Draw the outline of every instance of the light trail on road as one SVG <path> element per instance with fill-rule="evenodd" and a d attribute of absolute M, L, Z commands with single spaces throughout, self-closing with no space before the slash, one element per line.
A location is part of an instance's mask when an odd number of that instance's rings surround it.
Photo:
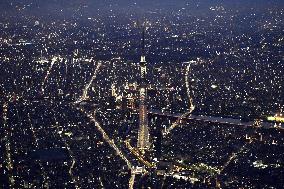
<path fill-rule="evenodd" d="M 105 187 L 102 181 L 101 177 L 99 177 L 99 181 L 102 188 L 102 189 L 106 188 Z"/>
<path fill-rule="evenodd" d="M 129 189 L 133 189 L 135 181 L 136 174 L 134 170 L 132 168 L 131 171 L 131 176 L 129 182 Z"/>
<path fill-rule="evenodd" d="M 101 62 L 98 62 L 98 63 L 95 70 L 93 75 L 91 79 L 86 85 L 83 91 L 82 96 L 74 103 L 79 103 L 87 99 L 88 97 L 88 93 L 89 89 L 96 77 L 98 72 L 99 72 L 99 70 L 101 66 Z"/>
<path fill-rule="evenodd" d="M 186 70 L 185 79 L 185 83 L 187 91 L 187 95 L 190 103 L 190 108 L 195 105 L 193 105 L 193 101 L 194 91 L 192 90 L 190 90 L 189 78 L 189 74 L 191 70 L 191 64 L 190 62 L 187 66 Z"/>
<path fill-rule="evenodd" d="M 181 115 L 173 124 L 169 126 L 163 134 L 164 136 L 168 135 L 171 131 L 172 130 L 180 124 L 181 120 L 185 118 L 191 114 L 194 111 L 195 107 L 194 103 L 193 102 L 193 98 L 194 94 L 193 90 L 190 90 L 189 78 L 189 74 L 191 70 L 191 64 L 196 63 L 193 61 L 189 61 L 191 62 L 185 62 L 188 63 L 188 64 L 186 68 L 185 79 L 185 84 L 187 92 L 187 94 L 189 101 L 189 107 L 190 105 L 189 111 Z"/>
<path fill-rule="evenodd" d="M 140 153 L 140 151 L 131 146 L 130 141 L 128 140 L 126 140 L 125 143 L 126 146 L 137 159 L 146 166 L 150 168 L 152 168 L 156 166 L 156 165 L 145 160 L 144 159 Z"/>
<path fill-rule="evenodd" d="M 48 79 L 54 64 L 55 64 L 56 60 L 54 57 L 51 61 L 51 64 L 46 74 L 41 86 L 43 86 L 41 88 L 41 92 L 45 92 L 44 91 L 45 84 L 47 80 Z"/>
<path fill-rule="evenodd" d="M 90 120 L 90 121 L 95 123 L 95 125 L 97 128 L 101 133 L 105 141 L 116 151 L 117 155 L 121 157 L 122 161 L 123 159 L 127 165 L 129 170 L 133 169 L 132 168 L 132 164 L 131 163 L 126 157 L 123 153 L 116 145 L 113 140 L 114 139 L 110 139 L 110 138 L 101 126 L 97 121 L 95 117 L 96 116 L 94 116 L 90 114 L 89 114 L 82 109 L 79 108 L 79 110 L 87 116 Z"/>
<path fill-rule="evenodd" d="M 228 160 L 222 167 L 219 172 L 219 175 L 223 172 L 228 165 L 236 158 L 237 158 L 239 154 L 243 152 L 249 143 L 244 144 L 241 148 L 240 148 L 238 152 L 232 153 Z"/>

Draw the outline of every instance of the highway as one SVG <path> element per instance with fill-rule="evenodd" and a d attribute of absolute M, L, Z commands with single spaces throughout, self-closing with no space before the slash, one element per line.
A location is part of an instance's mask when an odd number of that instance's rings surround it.
<path fill-rule="evenodd" d="M 134 169 L 131 169 L 131 176 L 129 182 L 129 189 L 133 189 L 135 181 L 136 173 Z"/>
<path fill-rule="evenodd" d="M 252 142 L 251 141 L 248 143 L 246 143 L 240 148 L 238 152 L 232 153 L 230 157 L 229 157 L 227 162 L 219 169 L 218 175 L 221 175 L 223 171 L 224 171 L 227 166 L 228 168 L 228 166 L 232 161 L 238 157 L 238 155 L 240 155 L 246 148 L 248 144 Z"/>
<path fill-rule="evenodd" d="M 129 140 L 126 140 L 125 142 L 126 146 L 137 159 L 146 166 L 150 168 L 152 168 L 156 166 L 156 165 L 145 160 L 141 154 L 141 152 L 139 150 L 132 147 Z"/>
<path fill-rule="evenodd" d="M 169 126 L 163 134 L 164 136 L 168 135 L 171 131 L 172 130 L 180 124 L 181 120 L 182 120 L 188 117 L 193 111 L 195 107 L 194 106 L 193 104 L 190 109 L 191 110 L 187 112 L 178 117 L 178 118 L 173 124 Z"/>
<path fill-rule="evenodd" d="M 150 110 L 149 112 L 150 114 L 163 116 L 177 118 L 188 120 L 194 120 L 208 122 L 225 124 L 232 125 L 236 125 L 245 127 L 249 127 L 254 126 L 255 121 L 243 122 L 242 120 L 233 118 L 228 118 L 211 116 L 197 115 L 190 115 L 187 113 L 184 114 L 178 113 L 173 114 L 168 112 L 163 112 L 159 110 Z M 266 122 L 264 121 L 258 126 L 262 128 L 267 128 L 267 129 L 271 128 L 275 128 L 274 123 L 270 122 Z M 277 127 L 277 129 L 284 129 L 283 127 Z"/>
<path fill-rule="evenodd" d="M 194 107 L 193 99 L 194 95 L 194 90 L 189 90 L 191 89 L 189 81 L 189 75 L 191 71 L 191 64 L 195 64 L 197 62 L 193 61 L 189 61 L 191 62 L 185 62 L 188 63 L 187 68 L 186 66 L 185 80 L 185 84 L 187 92 L 187 95 L 190 103 L 189 106 L 191 110 L 193 108 L 192 112 L 194 110 L 193 106 Z"/>
<path fill-rule="evenodd" d="M 45 84 L 48 79 L 54 64 L 56 62 L 56 58 L 54 57 L 51 62 L 51 64 L 46 74 L 41 86 L 43 86 L 41 88 L 41 92 L 45 92 L 44 91 Z"/>
<path fill-rule="evenodd" d="M 191 115 L 195 108 L 194 101 L 193 102 L 194 91 L 190 89 L 189 76 L 191 69 L 191 65 L 196 63 L 196 61 L 192 61 L 188 62 L 183 62 L 187 65 L 185 75 L 185 83 L 187 94 L 189 101 L 189 107 L 190 105 L 189 111 L 182 114 L 173 114 L 165 112 L 162 112 L 158 110 L 150 110 L 149 113 L 158 115 L 177 118 L 177 120 L 171 125 L 167 128 L 165 130 L 163 133 L 164 136 L 166 136 L 176 127 L 181 123 L 181 120 L 185 119 L 190 120 L 188 119 L 193 119 L 198 121 L 211 122 L 225 124 L 233 125 L 246 126 L 255 126 L 255 122 L 252 121 L 248 122 L 243 122 L 239 119 L 227 118 L 219 117 L 205 116 L 195 115 Z M 264 128 L 274 128 L 274 124 L 272 123 L 267 122 L 263 122 L 257 125 Z M 283 129 L 283 127 L 278 127 L 278 129 Z"/>
<path fill-rule="evenodd" d="M 190 90 L 189 76 L 191 69 L 191 64 L 195 64 L 197 62 L 193 61 L 189 61 L 191 62 L 185 62 L 187 65 L 185 75 L 185 80 L 184 78 L 187 94 L 189 101 L 189 111 L 185 113 L 178 117 L 178 119 L 171 125 L 167 128 L 163 134 L 164 136 L 168 135 L 171 131 L 172 130 L 179 125 L 181 120 L 187 117 L 194 111 L 195 107 L 193 99 L 194 95 L 194 91 L 192 90 Z"/>
<path fill-rule="evenodd" d="M 118 148 L 112 139 L 110 139 L 110 138 L 101 126 L 93 115 L 88 113 L 81 108 L 76 108 L 85 114 L 90 120 L 90 121 L 95 123 L 95 125 L 97 128 L 101 133 L 104 139 L 116 152 L 121 158 L 121 159 L 125 161 L 127 165 L 130 170 L 132 169 L 132 165 L 130 161 L 126 158 L 122 151 Z M 87 99 L 89 89 L 96 77 L 99 71 L 102 64 L 103 63 L 99 62 L 98 63 L 91 79 L 86 85 L 83 91 L 82 96 L 73 104 L 75 105 Z"/>
<path fill-rule="evenodd" d="M 88 93 L 89 89 L 96 77 L 98 72 L 99 72 L 100 66 L 101 68 L 101 62 L 98 62 L 98 63 L 91 79 L 86 85 L 83 91 L 82 96 L 74 103 L 79 103 L 87 99 L 88 97 Z"/>
<path fill-rule="evenodd" d="M 110 138 L 101 126 L 97 121 L 95 117 L 96 116 L 92 116 L 94 115 L 88 113 L 81 108 L 78 108 L 78 110 L 79 110 L 83 113 L 89 118 L 91 122 L 95 123 L 95 125 L 99 131 L 100 131 L 102 135 L 104 140 L 115 150 L 117 154 L 127 165 L 129 170 L 133 169 L 132 168 L 132 164 L 131 163 L 126 157 L 122 151 L 118 148 L 116 144 L 115 144 L 113 139 L 110 139 Z"/>

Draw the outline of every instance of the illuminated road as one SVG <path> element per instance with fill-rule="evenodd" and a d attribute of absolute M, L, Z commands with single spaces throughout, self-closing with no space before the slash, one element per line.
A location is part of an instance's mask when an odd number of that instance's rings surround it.
<path fill-rule="evenodd" d="M 12 174 L 13 167 L 13 163 L 11 157 L 11 148 L 10 139 L 11 133 L 9 131 L 11 130 L 8 128 L 7 121 L 7 114 L 9 105 L 6 101 L 3 105 L 3 126 L 5 129 L 5 138 L 4 136 L 6 151 L 6 167 L 8 171 L 9 179 L 9 186 L 10 188 L 14 188 L 14 182 L 15 182 L 14 178 Z"/>
<path fill-rule="evenodd" d="M 133 167 L 131 170 L 131 176 L 129 182 L 129 189 L 133 189 L 134 187 L 136 175 L 137 175 L 141 174 L 142 176 L 142 177 L 146 174 L 148 173 L 145 169 L 143 173 L 143 170 L 142 173 L 137 169 Z"/>
<path fill-rule="evenodd" d="M 154 166 L 156 165 L 151 163 L 147 161 L 146 161 L 139 150 L 131 146 L 130 141 L 128 140 L 125 141 L 126 146 L 137 159 L 146 166 L 150 168 L 156 167 Z"/>
<path fill-rule="evenodd" d="M 189 82 L 189 74 L 191 70 L 191 64 L 197 63 L 195 61 L 191 61 L 189 62 L 185 62 L 188 63 L 188 64 L 186 68 L 185 79 L 185 84 L 187 92 L 188 100 L 189 98 L 189 107 L 190 107 L 189 111 L 183 114 L 178 118 L 176 122 L 175 122 L 170 126 L 169 126 L 163 134 L 164 136 L 168 135 L 171 131 L 172 130 L 180 124 L 181 120 L 185 118 L 191 114 L 194 111 L 195 107 L 194 103 L 193 102 L 194 91 L 189 89 L 191 88 Z"/>
<path fill-rule="evenodd" d="M 187 93 L 188 98 L 190 103 L 189 107 L 190 107 L 191 110 L 194 105 L 193 102 L 194 90 L 190 90 L 189 76 L 191 69 L 191 64 L 195 64 L 197 62 L 193 61 L 189 61 L 191 62 L 188 62 L 188 64 L 186 68 L 185 78 L 185 82 Z"/>
<path fill-rule="evenodd" d="M 246 148 L 246 146 L 250 143 L 247 143 L 245 144 L 240 148 L 238 152 L 234 153 L 232 153 L 228 160 L 222 167 L 219 172 L 219 176 L 231 162 L 238 157 L 239 154 L 243 152 Z"/>
<path fill-rule="evenodd" d="M 179 117 L 178 117 L 177 121 L 176 121 L 166 129 L 163 133 L 164 136 L 168 135 L 171 131 L 181 123 L 181 119 L 182 120 L 186 118 L 191 114 L 195 107 L 193 105 L 190 110 L 190 111 L 187 112 L 183 114 Z"/>
<path fill-rule="evenodd" d="M 101 62 L 98 62 L 97 66 L 91 79 L 86 85 L 83 91 L 82 96 L 74 103 L 80 103 L 82 101 L 86 100 L 88 97 L 88 93 L 89 89 L 96 77 L 98 72 L 99 72 L 99 70 L 101 66 Z"/>
<path fill-rule="evenodd" d="M 135 181 L 136 173 L 132 168 L 131 170 L 131 176 L 129 182 L 129 189 L 133 189 Z"/>
<path fill-rule="evenodd" d="M 117 155 L 119 155 L 123 161 L 127 164 L 129 170 L 131 170 L 132 166 L 131 162 L 126 158 L 122 151 L 118 148 L 114 142 L 114 140 L 110 138 L 101 126 L 97 121 L 95 117 L 96 116 L 94 116 L 90 114 L 89 114 L 82 109 L 79 108 L 79 110 L 85 114 L 90 120 L 91 122 L 95 123 L 95 125 L 99 131 L 100 131 L 102 135 L 104 140 L 116 151 Z"/>
<path fill-rule="evenodd" d="M 99 177 L 99 181 L 101 186 L 101 188 L 105 188 L 105 187 L 102 181 L 101 177 Z"/>
<path fill-rule="evenodd" d="M 242 122 L 240 119 L 230 118 L 216 117 L 212 116 L 194 115 L 189 115 L 189 114 L 186 116 L 187 113 L 183 114 L 178 113 L 174 114 L 166 112 L 163 112 L 159 110 L 150 110 L 149 112 L 150 114 L 162 116 L 176 118 L 180 118 L 180 120 L 184 119 L 185 120 L 194 120 L 206 122 L 217 123 L 229 125 L 247 127 L 254 127 L 255 125 L 255 121 L 246 122 Z M 265 122 L 263 121 L 259 127 L 267 129 L 271 128 L 280 129 L 280 130 L 284 129 L 283 127 L 275 127 L 274 123 L 270 122 Z"/>
<path fill-rule="evenodd" d="M 41 92 L 45 92 L 44 91 L 45 84 L 48 79 L 54 64 L 56 61 L 56 57 L 55 57 L 51 60 L 51 64 L 46 74 L 41 86 L 43 86 L 41 88 Z"/>

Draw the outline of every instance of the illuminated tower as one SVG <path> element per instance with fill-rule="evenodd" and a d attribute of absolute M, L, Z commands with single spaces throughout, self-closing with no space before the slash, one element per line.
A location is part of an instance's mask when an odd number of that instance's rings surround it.
<path fill-rule="evenodd" d="M 139 98 L 139 127 L 138 136 L 137 147 L 141 150 L 143 151 L 149 149 L 150 145 L 149 138 L 148 117 L 147 102 L 147 91 L 146 87 L 147 83 L 146 76 L 146 68 L 145 49 L 145 29 L 143 26 L 142 37 L 142 51 L 140 63 L 140 68 L 141 74 L 140 79 Z"/>

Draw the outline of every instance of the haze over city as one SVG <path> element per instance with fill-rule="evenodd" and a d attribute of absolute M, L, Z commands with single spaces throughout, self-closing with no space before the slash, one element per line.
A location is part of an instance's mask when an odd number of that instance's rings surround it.
<path fill-rule="evenodd" d="M 157 189 L 176 188 L 260 188 L 281 189 L 284 185 L 284 89 L 283 36 L 284 2 L 279 0 L 236 0 L 230 1 L 210 0 L 150 0 L 139 1 L 123 0 L 0 0 L 0 189 L 37 188 L 61 189 L 86 188 L 124 189 L 149 188 Z"/>

